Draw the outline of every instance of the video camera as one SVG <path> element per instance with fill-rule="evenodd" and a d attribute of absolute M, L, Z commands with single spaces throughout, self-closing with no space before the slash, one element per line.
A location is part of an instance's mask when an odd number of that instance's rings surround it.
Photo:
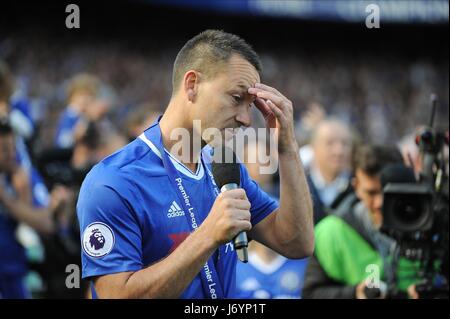
<path fill-rule="evenodd" d="M 449 298 L 448 276 L 449 252 L 449 217 L 447 164 L 443 154 L 444 145 L 448 146 L 449 140 L 448 129 L 445 133 L 435 131 L 433 125 L 437 102 L 436 95 L 431 95 L 432 107 L 429 125 L 421 130 L 416 137 L 416 144 L 419 146 L 423 167 L 417 182 L 412 171 L 405 167 L 389 172 L 382 171 L 381 179 L 383 184 L 383 177 L 389 181 L 384 185 L 383 222 L 381 230 L 397 241 L 397 245 L 393 254 L 391 269 L 396 269 L 396 264 L 400 256 L 420 261 L 420 272 L 419 276 L 423 281 L 415 287 L 420 298 Z M 396 281 L 393 275 L 391 281 Z M 391 176 L 387 178 L 383 174 Z"/>

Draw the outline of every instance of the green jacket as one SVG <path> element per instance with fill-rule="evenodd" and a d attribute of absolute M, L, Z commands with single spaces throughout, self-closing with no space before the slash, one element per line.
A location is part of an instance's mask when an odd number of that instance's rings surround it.
<path fill-rule="evenodd" d="M 347 212 L 338 211 L 336 215 L 330 215 L 323 219 L 315 228 L 315 256 L 326 274 L 335 281 L 347 285 L 357 285 L 371 275 L 373 276 L 378 268 L 381 281 L 386 281 L 385 270 L 385 263 L 380 251 L 389 251 L 389 245 L 394 244 L 393 240 L 382 234 L 373 228 L 371 230 L 363 219 L 369 217 L 358 212 L 358 204 L 353 204 Z M 396 273 L 397 279 L 397 288 L 401 291 L 405 291 L 410 285 L 419 281 L 418 272 L 420 264 L 400 257 Z"/>

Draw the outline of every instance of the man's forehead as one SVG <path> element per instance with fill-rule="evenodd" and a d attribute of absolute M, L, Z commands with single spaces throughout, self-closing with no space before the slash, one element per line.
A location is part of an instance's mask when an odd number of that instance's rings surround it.
<path fill-rule="evenodd" d="M 253 87 L 256 82 L 252 83 L 250 83 L 242 81 L 243 82 L 231 82 L 230 85 L 232 89 L 236 89 L 240 91 L 247 92 L 250 87 Z"/>
<path fill-rule="evenodd" d="M 260 82 L 260 77 L 258 72 L 253 65 L 246 60 L 238 56 L 234 56 L 230 58 L 227 69 L 227 73 L 229 80 L 230 85 L 238 89 L 243 89 L 241 90 L 247 91 L 249 87 L 253 87 L 255 83 Z"/>
<path fill-rule="evenodd" d="M 317 134 L 322 136 L 333 137 L 350 137 L 351 134 L 349 129 L 342 123 L 334 121 L 330 121 L 328 122 L 320 123 L 317 129 Z"/>

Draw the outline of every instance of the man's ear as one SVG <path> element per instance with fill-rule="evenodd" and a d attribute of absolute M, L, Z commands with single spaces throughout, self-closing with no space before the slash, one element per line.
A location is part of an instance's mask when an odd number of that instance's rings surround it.
<path fill-rule="evenodd" d="M 185 73 L 184 80 L 184 84 L 183 88 L 189 102 L 195 102 L 197 94 L 200 77 L 198 72 L 193 70 L 190 70 Z"/>
<path fill-rule="evenodd" d="M 355 176 L 351 178 L 351 184 L 355 193 L 357 196 L 358 197 L 359 197 L 358 184 L 358 179 L 355 173 Z"/>
<path fill-rule="evenodd" d="M 353 188 L 355 195 L 359 198 L 361 198 L 360 194 L 360 190 L 358 189 L 359 183 L 358 178 L 356 176 L 356 172 L 355 175 L 351 180 L 351 184 Z"/>
<path fill-rule="evenodd" d="M 356 176 L 355 176 L 351 178 L 351 184 L 354 190 L 355 188 L 356 190 L 357 184 L 357 180 Z"/>

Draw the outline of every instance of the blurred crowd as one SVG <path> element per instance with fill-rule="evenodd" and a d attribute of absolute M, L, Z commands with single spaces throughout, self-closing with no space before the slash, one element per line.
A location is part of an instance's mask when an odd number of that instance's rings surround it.
<path fill-rule="evenodd" d="M 163 110 L 169 100 L 171 91 L 171 69 L 177 48 L 155 49 L 156 45 L 144 48 L 126 47 L 117 42 L 95 43 L 51 43 L 42 38 L 16 37 L 0 41 L 0 293 L 0 297 L 24 298 L 85 297 L 84 289 L 66 289 L 66 266 L 70 264 L 80 265 L 79 232 L 75 215 L 77 193 L 84 177 L 93 165 L 138 136 Z M 337 265 L 343 257 L 380 264 L 390 240 L 378 234 L 381 216 L 382 198 L 380 174 L 385 166 L 406 162 L 417 174 L 422 167 L 414 137 L 415 130 L 428 119 L 429 94 L 435 92 L 440 98 L 438 124 L 448 130 L 448 59 L 435 59 L 425 56 L 413 59 L 391 52 L 373 52 L 323 51 L 310 49 L 278 51 L 267 49 L 260 52 L 264 67 L 263 81 L 277 88 L 293 101 L 296 113 L 296 131 L 314 202 L 314 217 L 316 225 L 316 255 L 310 260 L 287 260 L 260 244 L 251 243 L 249 265 L 238 264 L 239 295 L 244 298 L 299 298 L 303 295 L 312 298 L 364 298 L 363 272 L 353 270 L 349 264 Z M 261 175 L 255 166 L 249 165 L 250 175 L 272 196 L 277 197 L 277 175 Z M 351 239 L 355 246 L 353 251 L 345 251 L 335 243 Z M 368 251 L 364 256 L 351 255 L 362 247 Z M 346 234 L 333 241 L 330 236 L 333 232 Z M 405 291 L 414 281 L 407 279 L 401 288 Z M 337 249 L 324 252 L 320 247 L 329 245 Z M 261 118 L 255 117 L 254 126 L 262 126 Z M 258 145 L 247 145 L 249 149 L 258 153 Z"/>
<path fill-rule="evenodd" d="M 449 92 L 448 59 L 437 52 L 433 55 L 410 53 L 391 46 L 380 48 L 354 46 L 346 48 L 318 43 L 315 48 L 308 44 L 304 45 L 299 38 L 294 47 L 278 48 L 255 47 L 263 61 L 263 81 L 279 89 L 292 100 L 300 119 L 311 103 L 320 103 L 328 114 L 337 116 L 354 126 L 365 140 L 380 143 L 400 139 L 429 117 L 429 95 L 436 92 L 440 100 L 440 120 L 448 117 Z M 150 39 L 143 44 L 133 39 L 108 40 L 88 38 L 76 42 L 37 34 L 25 34 L 7 38 L 0 42 L 0 57 L 7 61 L 14 72 L 19 93 L 27 96 L 34 105 L 31 111 L 38 124 L 45 118 L 45 124 L 40 131 L 41 145 L 50 146 L 59 114 L 66 104 L 66 85 L 72 75 L 82 72 L 88 72 L 99 77 L 106 87 L 105 93 L 114 106 L 108 113 L 117 127 L 123 128 L 126 115 L 139 104 L 150 101 L 156 111 L 161 112 L 170 98 L 172 65 L 179 47 L 164 46 L 160 47 Z M 440 124 L 445 125 L 445 119 Z"/>

